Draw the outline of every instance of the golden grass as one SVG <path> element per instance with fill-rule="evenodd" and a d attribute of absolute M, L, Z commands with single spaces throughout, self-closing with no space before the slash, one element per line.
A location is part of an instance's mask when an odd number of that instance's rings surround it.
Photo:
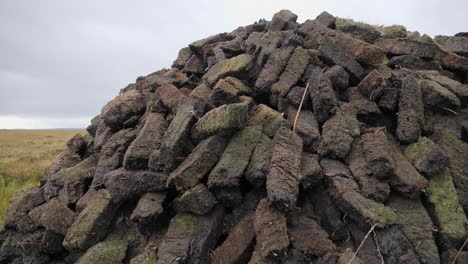
<path fill-rule="evenodd" d="M 3 221 L 3 217 L 12 194 L 18 189 L 29 188 L 38 185 L 41 178 L 47 173 L 58 154 L 66 148 L 66 142 L 72 137 L 78 133 L 84 134 L 84 130 L 0 130 L 0 226 Z"/>

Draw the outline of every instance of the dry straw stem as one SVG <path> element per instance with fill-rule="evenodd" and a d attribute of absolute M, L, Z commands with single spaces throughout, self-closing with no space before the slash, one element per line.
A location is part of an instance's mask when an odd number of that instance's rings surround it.
<path fill-rule="evenodd" d="M 381 264 L 384 264 L 385 262 L 381 253 L 381 252 L 378 242 L 377 238 L 377 234 L 376 234 L 375 230 L 371 231 L 373 232 L 373 236 L 375 244 L 376 244 L 377 252 L 378 255 L 381 260 Z"/>
<path fill-rule="evenodd" d="M 453 110 L 446 107 L 440 106 L 440 108 L 451 113 L 455 115 L 458 115 L 458 113 Z"/>
<path fill-rule="evenodd" d="M 456 261 L 461 253 L 468 242 L 468 237 L 467 237 L 464 242 L 457 254 L 454 259 L 452 263 L 453 264 L 457 263 L 456 262 Z"/>
<path fill-rule="evenodd" d="M 378 224 L 374 224 L 369 230 L 360 244 L 356 251 L 353 255 L 349 262 L 346 264 L 351 264 L 365 242 L 370 234 L 371 233 L 372 233 L 377 225 Z"/>
<path fill-rule="evenodd" d="M 310 82 L 307 82 L 307 84 L 303 94 L 301 100 L 299 107 L 295 116 L 294 122 L 293 125 L 293 132 L 295 132 L 297 122 L 298 118 L 299 115 L 304 101 L 305 99 L 305 97 L 307 93 L 309 85 Z"/>

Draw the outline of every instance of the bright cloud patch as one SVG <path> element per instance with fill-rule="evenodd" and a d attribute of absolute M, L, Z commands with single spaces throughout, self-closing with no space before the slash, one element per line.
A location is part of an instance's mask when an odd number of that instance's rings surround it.
<path fill-rule="evenodd" d="M 32 117 L 10 116 L 0 116 L 0 129 L 19 129 L 17 128 L 25 129 L 44 129 L 67 128 L 76 128 L 80 129 L 84 128 L 89 125 L 91 117 L 82 117 L 64 118 L 42 117 Z"/>

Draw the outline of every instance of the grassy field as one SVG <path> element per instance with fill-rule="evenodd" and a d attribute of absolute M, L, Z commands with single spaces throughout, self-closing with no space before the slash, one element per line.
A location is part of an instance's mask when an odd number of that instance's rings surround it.
<path fill-rule="evenodd" d="M 15 190 L 32 187 L 38 185 L 40 180 L 48 171 L 59 153 L 66 148 L 66 142 L 77 133 L 84 133 L 84 131 L 76 130 L 0 130 L 0 226 L 3 221 L 3 217 L 7 207 L 9 199 Z"/>

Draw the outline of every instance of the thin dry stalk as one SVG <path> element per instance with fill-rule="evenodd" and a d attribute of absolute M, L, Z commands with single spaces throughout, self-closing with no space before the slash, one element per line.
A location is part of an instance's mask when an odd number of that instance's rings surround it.
<path fill-rule="evenodd" d="M 458 113 L 453 110 L 446 107 L 440 106 L 440 108 L 451 113 L 455 115 L 458 115 Z"/>
<path fill-rule="evenodd" d="M 377 224 L 374 224 L 369 230 L 360 244 L 356 251 L 353 255 L 349 262 L 346 264 L 351 264 L 365 242 L 370 234 L 373 232 Z"/>
<path fill-rule="evenodd" d="M 455 264 L 457 259 L 468 242 L 468 237 L 467 237 L 464 242 L 460 249 L 459 250 L 452 263 L 453 264 Z"/>
<path fill-rule="evenodd" d="M 299 115 L 304 101 L 305 99 L 305 97 L 307 93 L 309 85 L 310 82 L 308 82 L 305 89 L 303 94 L 301 100 L 300 104 L 295 117 L 293 125 L 293 132 L 295 132 L 296 128 L 296 126 L 298 118 Z"/>
<path fill-rule="evenodd" d="M 381 253 L 379 245 L 377 238 L 377 234 L 376 234 L 375 230 L 371 231 L 373 232 L 373 236 L 375 244 L 376 244 L 377 252 L 378 255 L 381 260 L 381 264 L 384 264 L 385 262 Z"/>

